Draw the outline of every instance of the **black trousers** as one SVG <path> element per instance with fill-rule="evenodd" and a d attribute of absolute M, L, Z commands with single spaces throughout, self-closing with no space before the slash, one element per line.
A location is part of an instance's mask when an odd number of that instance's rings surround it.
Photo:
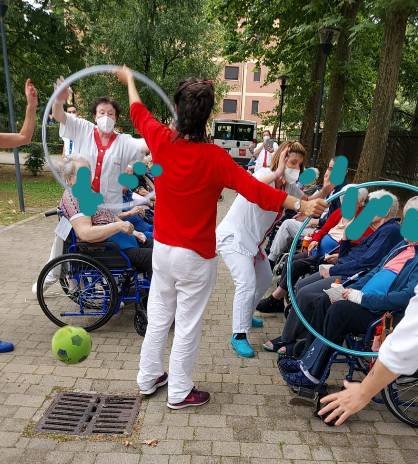
<path fill-rule="evenodd" d="M 150 279 L 152 276 L 152 246 L 153 244 L 152 239 L 148 239 L 141 247 L 125 249 L 124 251 L 131 261 L 133 265 L 137 270 L 138 272 L 147 274 Z"/>
<path fill-rule="evenodd" d="M 299 281 L 296 287 L 296 300 L 303 315 L 308 322 L 312 324 L 312 319 L 318 307 L 322 307 L 321 303 L 326 304 L 327 310 L 331 303 L 323 290 L 328 289 L 335 280 L 333 277 L 324 279 L 317 273 Z M 292 307 L 285 324 L 282 333 L 282 339 L 284 343 L 292 344 L 301 339 L 306 339 L 309 333 Z M 318 331 L 322 331 L 324 316 L 318 315 L 318 319 L 321 323 L 315 327 Z M 299 345 L 298 351 L 303 350 L 303 346 Z"/>
<path fill-rule="evenodd" d="M 360 305 L 346 300 L 341 300 L 329 306 L 324 320 L 322 333 L 327 339 L 339 345 L 342 345 L 346 336 L 351 333 L 356 334 L 364 334 L 371 323 L 378 319 L 380 315 L 372 312 Z M 301 359 L 303 367 L 309 371 L 311 375 L 318 379 L 322 377 L 332 354 L 334 350 L 330 348 L 319 340 L 315 340 Z"/>
<path fill-rule="evenodd" d="M 292 284 L 294 285 L 299 278 L 308 273 L 312 273 L 318 270 L 319 261 L 319 257 L 313 256 L 308 256 L 307 252 L 302 252 L 296 254 L 293 259 L 292 264 Z M 284 266 L 278 286 L 286 290 L 288 289 L 287 284 L 287 266 L 288 265 Z"/>

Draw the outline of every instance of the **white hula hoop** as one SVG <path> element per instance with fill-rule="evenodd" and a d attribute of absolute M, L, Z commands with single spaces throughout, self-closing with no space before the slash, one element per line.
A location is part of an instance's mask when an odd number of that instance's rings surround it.
<path fill-rule="evenodd" d="M 53 103 L 60 93 L 67 87 L 81 78 L 97 74 L 109 73 L 113 74 L 121 66 L 111 65 L 98 65 L 86 68 L 75 73 L 66 78 L 55 90 L 49 99 L 46 106 L 42 122 L 42 142 L 45 158 L 55 178 L 65 189 L 69 188 L 62 178 L 57 168 L 52 161 L 49 155 L 47 140 L 47 126 L 48 116 L 51 111 Z M 134 78 L 144 84 L 155 92 L 162 100 L 166 105 L 174 119 L 178 119 L 175 110 L 170 100 L 163 90 L 154 82 L 144 75 L 136 71 L 132 70 Z M 105 203 L 100 205 L 101 208 L 106 208 L 112 210 L 120 210 L 125 208 L 134 206 L 133 202 L 128 203 L 112 204 Z"/>

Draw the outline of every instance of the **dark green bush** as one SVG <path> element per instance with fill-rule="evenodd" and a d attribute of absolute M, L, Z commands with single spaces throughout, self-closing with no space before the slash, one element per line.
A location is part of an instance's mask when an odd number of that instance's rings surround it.
<path fill-rule="evenodd" d="M 45 160 L 43 151 L 41 143 L 33 143 L 27 146 L 28 149 L 29 155 L 26 160 L 25 163 L 26 168 L 31 172 L 33 176 L 37 176 L 42 171 L 45 164 Z"/>

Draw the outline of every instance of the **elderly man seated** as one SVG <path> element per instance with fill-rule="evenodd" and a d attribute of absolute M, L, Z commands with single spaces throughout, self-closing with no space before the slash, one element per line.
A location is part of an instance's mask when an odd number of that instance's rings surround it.
<path fill-rule="evenodd" d="M 356 282 L 343 290 L 341 300 L 329 303 L 323 323 L 321 332 L 328 340 L 341 345 L 349 333 L 359 334 L 365 333 L 369 325 L 387 311 L 394 311 L 402 315 L 414 293 L 414 289 L 418 281 L 418 242 L 411 242 L 407 240 L 402 240 L 389 252 L 379 264 Z M 330 357 L 334 351 L 317 338 L 310 346 L 300 360 L 282 358 L 279 362 L 279 367 L 286 382 L 293 386 L 315 387 L 319 381 L 328 375 L 326 371 Z M 411 208 L 418 209 L 418 197 L 412 197 L 405 206 L 404 214 Z"/>

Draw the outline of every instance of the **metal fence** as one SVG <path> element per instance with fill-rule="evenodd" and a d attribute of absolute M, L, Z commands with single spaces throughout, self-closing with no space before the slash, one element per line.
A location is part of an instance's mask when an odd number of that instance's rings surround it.
<path fill-rule="evenodd" d="M 418 185 L 418 135 L 413 135 L 409 132 L 405 131 L 391 131 L 388 138 L 382 171 L 380 177 L 383 180 L 395 180 Z M 336 153 L 338 155 L 345 155 L 349 161 L 349 168 L 352 173 L 356 171 L 365 137 L 365 132 L 344 132 L 338 134 Z"/>

